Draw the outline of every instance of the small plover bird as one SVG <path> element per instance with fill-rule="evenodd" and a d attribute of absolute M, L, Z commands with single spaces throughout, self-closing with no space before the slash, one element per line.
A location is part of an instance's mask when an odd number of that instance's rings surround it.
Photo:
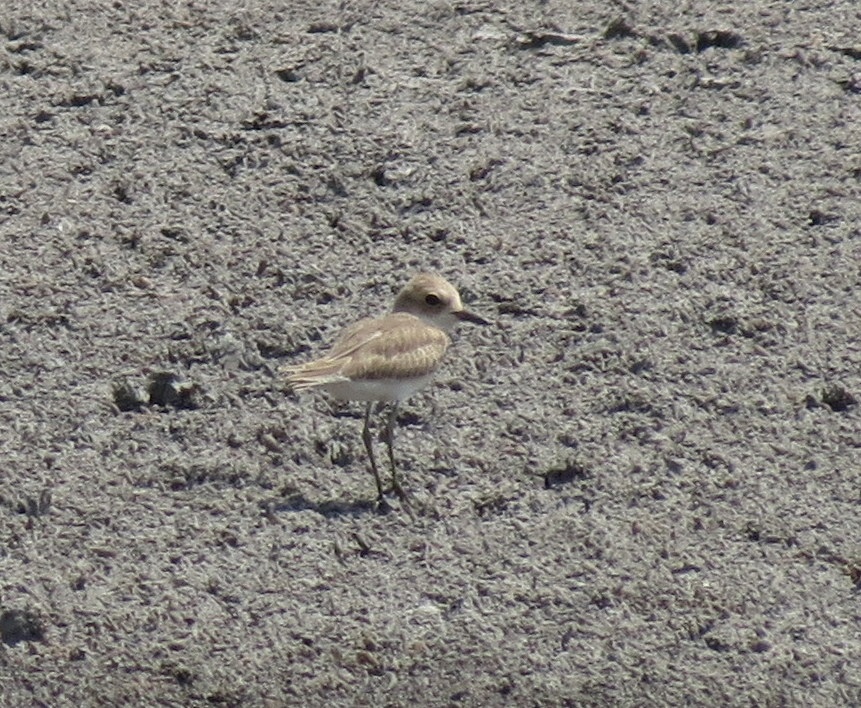
<path fill-rule="evenodd" d="M 451 342 L 448 332 L 458 323 L 463 321 L 483 325 L 489 324 L 486 320 L 464 308 L 457 290 L 443 278 L 429 273 L 419 273 L 397 295 L 391 313 L 378 318 L 369 318 L 357 322 L 344 331 L 329 352 L 320 358 L 301 365 L 282 367 L 288 386 L 296 392 L 317 388 L 324 390 L 336 399 L 367 402 L 362 437 L 376 483 L 379 501 L 383 502 L 385 493 L 373 451 L 370 421 L 373 405 L 378 402 L 391 404 L 383 437 L 387 446 L 392 472 L 392 490 L 405 502 L 406 495 L 398 480 L 393 449 L 393 440 L 398 404 L 427 385 L 438 368 Z"/>

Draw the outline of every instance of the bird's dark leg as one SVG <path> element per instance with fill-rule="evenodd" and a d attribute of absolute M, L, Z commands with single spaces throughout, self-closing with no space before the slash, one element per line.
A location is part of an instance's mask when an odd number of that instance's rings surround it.
<path fill-rule="evenodd" d="M 362 433 L 362 437 L 370 463 L 377 487 L 379 500 L 384 500 L 384 492 L 377 466 L 373 450 L 372 438 L 369 425 L 370 421 L 370 417 L 374 404 L 373 402 L 369 402 L 367 406 L 364 418 L 364 424 Z"/>
<path fill-rule="evenodd" d="M 398 405 L 397 401 L 392 402 L 386 425 L 384 439 L 387 445 L 388 453 L 392 471 L 392 489 L 398 496 L 401 500 L 406 501 L 406 494 L 398 480 L 393 448 L 394 429 L 396 420 Z"/>

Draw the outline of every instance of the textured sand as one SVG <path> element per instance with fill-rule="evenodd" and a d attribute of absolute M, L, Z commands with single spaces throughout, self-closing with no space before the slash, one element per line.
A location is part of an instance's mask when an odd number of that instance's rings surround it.
<path fill-rule="evenodd" d="M 861 70 L 859 3 L 717 2 L 244 2 L 14 2 L 0 14 L 0 417 L 0 703 L 4 705 L 618 705 L 845 706 L 861 704 Z M 403 280 L 419 269 L 436 269 L 458 285 L 468 306 L 496 322 L 492 328 L 463 327 L 435 387 L 409 401 L 401 415 L 396 447 L 418 511 L 378 514 L 359 436 L 362 408 L 286 394 L 274 371 L 319 353 L 345 322 L 384 310 Z"/>

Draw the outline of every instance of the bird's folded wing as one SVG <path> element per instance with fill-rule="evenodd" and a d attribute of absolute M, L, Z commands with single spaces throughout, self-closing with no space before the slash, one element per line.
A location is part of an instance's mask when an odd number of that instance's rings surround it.
<path fill-rule="evenodd" d="M 339 373 L 351 379 L 407 379 L 429 375 L 438 367 L 450 343 L 448 335 L 443 331 L 419 322 L 414 325 L 404 325 L 387 330 L 377 330 L 374 336 L 368 337 L 360 346 L 352 348 L 342 359 L 343 365 Z M 338 352 L 332 351 L 332 359 L 338 358 Z"/>
<path fill-rule="evenodd" d="M 427 325 L 411 315 L 394 314 L 378 319 L 370 319 L 357 322 L 345 331 L 329 353 L 319 359 L 297 366 L 283 367 L 288 383 L 296 389 L 355 379 L 383 379 L 419 377 L 429 375 L 438 366 L 450 343 L 448 335 L 441 330 Z"/>

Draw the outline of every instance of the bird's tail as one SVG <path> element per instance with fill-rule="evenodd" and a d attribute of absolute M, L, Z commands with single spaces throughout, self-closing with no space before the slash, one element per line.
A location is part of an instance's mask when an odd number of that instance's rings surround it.
<path fill-rule="evenodd" d="M 288 387 L 295 392 L 303 391 L 347 380 L 344 376 L 337 373 L 337 366 L 321 360 L 301 365 L 286 365 L 279 368 L 279 373 L 283 375 Z"/>

